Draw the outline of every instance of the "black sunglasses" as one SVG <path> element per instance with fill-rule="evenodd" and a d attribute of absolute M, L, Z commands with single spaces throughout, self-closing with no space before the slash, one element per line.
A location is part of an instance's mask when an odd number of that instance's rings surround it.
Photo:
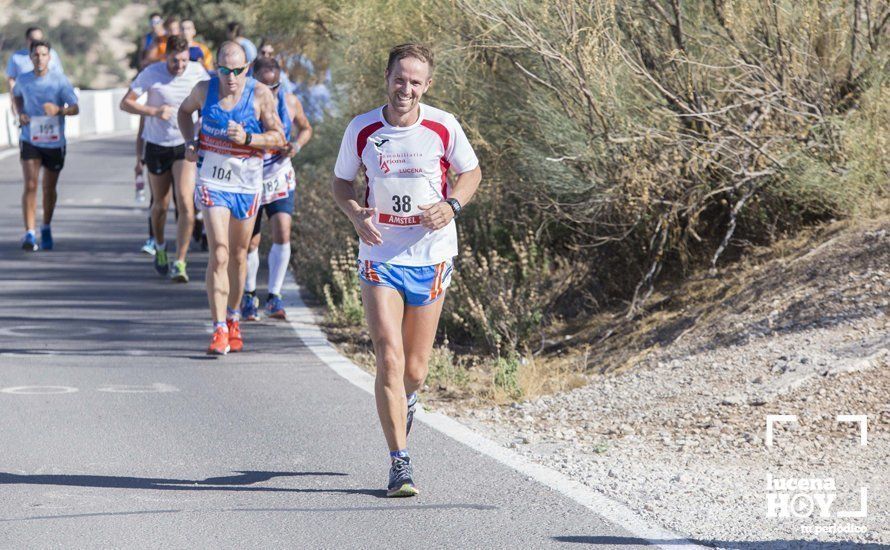
<path fill-rule="evenodd" d="M 231 68 L 219 66 L 217 71 L 221 74 L 226 76 L 231 75 L 238 76 L 243 72 L 247 70 L 248 66 L 245 66 L 237 68 Z"/>

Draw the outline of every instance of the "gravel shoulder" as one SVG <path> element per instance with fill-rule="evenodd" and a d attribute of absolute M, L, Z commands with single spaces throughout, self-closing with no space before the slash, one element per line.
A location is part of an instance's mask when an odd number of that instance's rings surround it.
<path fill-rule="evenodd" d="M 434 405 L 530 459 L 556 469 L 627 504 L 641 514 L 681 533 L 726 548 L 813 548 L 842 548 L 857 544 L 877 548 L 890 543 L 890 467 L 890 319 L 890 223 L 887 219 L 829 231 L 826 238 L 745 270 L 742 284 L 712 306 L 720 314 L 700 315 L 666 346 L 656 347 L 624 370 L 591 377 L 590 384 L 572 391 L 505 406 L 478 407 L 464 401 L 437 401 Z M 828 517 L 767 517 L 768 479 L 832 479 L 836 492 Z M 764 441 L 767 414 L 797 415 L 799 421 L 777 425 L 772 447 Z M 857 424 L 836 421 L 836 415 L 868 415 L 867 446 L 861 446 Z M 838 519 L 837 512 L 860 510 L 860 487 L 867 487 L 867 517 Z"/>

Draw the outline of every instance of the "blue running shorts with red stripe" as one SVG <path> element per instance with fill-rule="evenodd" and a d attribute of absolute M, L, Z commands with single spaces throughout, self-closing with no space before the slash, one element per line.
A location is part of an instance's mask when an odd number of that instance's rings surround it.
<path fill-rule="evenodd" d="M 358 260 L 358 270 L 360 279 L 368 284 L 393 288 L 400 293 L 408 306 L 424 306 L 434 303 L 443 296 L 450 283 L 453 270 L 453 264 L 451 260 L 428 266 L 402 266 L 368 260 Z"/>

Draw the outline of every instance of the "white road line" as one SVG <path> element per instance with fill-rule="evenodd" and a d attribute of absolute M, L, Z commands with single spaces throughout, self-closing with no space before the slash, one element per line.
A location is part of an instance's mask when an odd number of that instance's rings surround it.
<path fill-rule="evenodd" d="M 487 438 L 444 414 L 427 412 L 419 408 L 416 419 L 459 442 L 478 451 L 556 491 L 586 507 L 605 519 L 657 547 L 666 550 L 687 550 L 704 548 L 667 529 L 650 523 L 623 504 L 568 477 L 557 471 L 535 463 Z M 302 300 L 299 288 L 290 272 L 285 285 L 284 297 L 288 308 L 289 324 L 303 343 L 325 364 L 352 384 L 373 395 L 374 391 L 374 377 L 343 356 L 331 346 L 310 310 Z"/>

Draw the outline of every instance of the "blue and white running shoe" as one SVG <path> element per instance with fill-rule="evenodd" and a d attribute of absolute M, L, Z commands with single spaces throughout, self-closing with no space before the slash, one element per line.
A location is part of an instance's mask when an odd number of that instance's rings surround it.
<path fill-rule="evenodd" d="M 21 246 L 23 250 L 31 252 L 38 251 L 39 247 L 36 240 L 36 236 L 31 232 L 29 230 L 22 239 L 22 244 Z"/>
<path fill-rule="evenodd" d="M 276 294 L 270 294 L 267 299 L 265 310 L 268 317 L 277 319 L 286 320 L 286 313 L 281 296 Z"/>
<path fill-rule="evenodd" d="M 259 304 L 259 299 L 252 293 L 245 292 L 242 298 L 241 307 L 241 319 L 247 321 L 259 321 L 259 316 L 258 312 Z"/>
<path fill-rule="evenodd" d="M 152 238 L 148 238 L 145 242 L 140 251 L 151 256 L 155 256 L 156 252 L 155 251 L 155 240 Z"/>

